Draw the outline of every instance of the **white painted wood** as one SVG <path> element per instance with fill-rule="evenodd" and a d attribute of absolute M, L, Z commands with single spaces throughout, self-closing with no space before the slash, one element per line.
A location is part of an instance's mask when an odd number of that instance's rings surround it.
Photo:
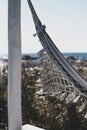
<path fill-rule="evenodd" d="M 27 124 L 23 126 L 22 125 L 22 130 L 44 130 L 44 129 L 34 126 Z"/>
<path fill-rule="evenodd" d="M 22 129 L 21 114 L 21 33 L 20 24 L 21 26 L 20 21 L 21 23 L 20 19 L 20 15 L 21 11 L 20 12 L 21 6 L 20 8 L 21 4 L 21 1 L 19 0 L 8 0 L 8 122 L 9 130 L 20 130 Z"/>

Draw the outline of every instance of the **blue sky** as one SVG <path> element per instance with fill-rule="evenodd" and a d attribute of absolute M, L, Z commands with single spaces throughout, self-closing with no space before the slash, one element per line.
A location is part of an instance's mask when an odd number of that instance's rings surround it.
<path fill-rule="evenodd" d="M 32 0 L 32 2 L 38 15 L 42 22 L 42 23 L 46 25 L 46 29 L 48 33 L 58 48 L 63 52 L 87 52 L 87 9 L 87 0 Z M 22 47 L 22 53 L 35 53 L 39 51 L 42 47 L 37 37 L 33 37 L 33 35 L 36 31 L 35 30 L 34 25 L 29 7 L 28 8 L 27 0 L 21 0 L 21 29 Z M 8 36 L 7 32 L 8 32 L 7 28 L 8 23 L 7 22 L 8 15 L 7 17 L 8 11 L 8 5 L 7 0 L 0 0 L 0 43 L 0 53 L 7 53 L 8 51 L 8 40 L 7 36 Z"/>

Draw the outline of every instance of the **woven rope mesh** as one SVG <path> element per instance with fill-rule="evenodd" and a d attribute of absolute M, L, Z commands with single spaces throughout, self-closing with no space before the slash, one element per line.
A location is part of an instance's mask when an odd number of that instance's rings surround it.
<path fill-rule="evenodd" d="M 78 111 L 80 112 L 87 107 L 86 104 L 86 100 L 84 96 L 82 95 L 80 91 L 78 91 L 78 90 L 68 78 L 67 80 L 67 77 L 63 74 L 62 73 L 56 66 L 47 54 L 45 50 L 44 52 L 44 49 L 42 50 L 37 54 L 39 54 L 39 58 L 40 62 L 42 68 L 40 69 L 41 77 L 41 81 L 43 85 L 43 92 L 44 94 L 52 96 L 56 96 L 60 101 L 65 101 L 65 103 L 69 103 L 72 102 L 80 104 L 76 107 L 78 107 Z"/>

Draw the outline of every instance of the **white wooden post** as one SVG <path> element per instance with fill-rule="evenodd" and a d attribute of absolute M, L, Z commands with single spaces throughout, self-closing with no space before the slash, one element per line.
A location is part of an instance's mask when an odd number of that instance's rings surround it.
<path fill-rule="evenodd" d="M 20 17 L 21 9 L 20 5 L 21 7 L 21 0 L 8 0 L 8 129 L 11 130 L 20 130 L 22 129 L 21 114 L 21 29 L 20 25 L 21 27 L 20 21 L 21 23 Z"/>

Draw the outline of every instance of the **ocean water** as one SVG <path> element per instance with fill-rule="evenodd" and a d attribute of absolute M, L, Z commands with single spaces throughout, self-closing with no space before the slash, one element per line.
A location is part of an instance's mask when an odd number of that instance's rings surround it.
<path fill-rule="evenodd" d="M 87 59 L 87 53 L 85 52 L 63 52 L 62 54 L 66 57 L 72 56 L 77 57 L 82 57 L 86 59 Z M 24 55 L 28 55 L 34 58 L 39 56 L 38 55 L 37 53 L 23 53 L 22 56 Z M 0 54 L 0 58 L 7 59 L 8 59 L 8 55 L 6 54 Z"/>
<path fill-rule="evenodd" d="M 23 53 L 22 56 L 24 56 L 29 55 L 30 57 L 37 58 L 38 56 L 38 54 L 36 53 Z M 8 54 L 0 54 L 0 59 L 3 58 L 4 59 L 8 59 Z"/>
<path fill-rule="evenodd" d="M 87 59 L 87 53 L 85 52 L 86 53 L 82 52 L 68 52 L 70 53 L 65 52 L 63 53 L 62 54 L 67 57 L 71 56 L 78 57 L 83 57 L 83 58 Z"/>

